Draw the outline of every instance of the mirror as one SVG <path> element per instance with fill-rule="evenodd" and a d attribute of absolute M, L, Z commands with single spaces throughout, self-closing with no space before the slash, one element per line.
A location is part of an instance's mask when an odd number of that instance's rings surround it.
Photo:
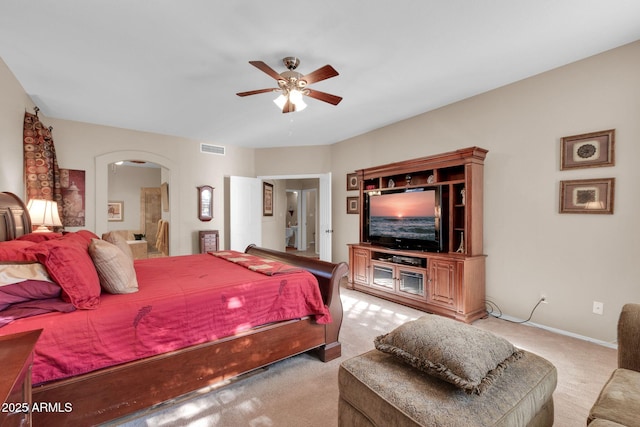
<path fill-rule="evenodd" d="M 197 187 L 198 191 L 198 218 L 202 221 L 210 221 L 213 217 L 213 187 L 206 185 Z"/>

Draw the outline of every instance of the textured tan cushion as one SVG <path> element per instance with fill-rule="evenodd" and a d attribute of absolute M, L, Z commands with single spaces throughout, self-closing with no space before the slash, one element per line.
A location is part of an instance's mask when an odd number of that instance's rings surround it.
<path fill-rule="evenodd" d="M 589 416 L 589 420 L 591 420 L 599 418 L 612 421 L 627 426 L 640 426 L 640 372 L 619 368 L 614 371 L 611 377 L 601 391 L 599 396 L 591 410 Z"/>
<path fill-rule="evenodd" d="M 431 375 L 451 383 L 470 393 L 480 394 L 493 383 L 510 362 L 519 358 L 523 353 L 506 340 L 490 332 L 437 315 L 427 315 L 402 325 L 390 333 L 375 338 L 375 347 L 379 350 L 394 355 L 406 363 Z"/>
<path fill-rule="evenodd" d="M 131 259 L 133 260 L 133 254 L 130 247 L 127 242 L 125 238 L 120 233 L 113 231 L 102 234 L 102 239 L 115 245 L 125 254 Z"/>
<path fill-rule="evenodd" d="M 499 427 L 551 426 L 553 422 L 553 406 L 552 395 L 557 383 L 557 373 L 555 367 L 545 359 L 532 353 L 524 351 L 520 359 L 513 362 L 488 390 L 480 395 L 469 394 L 451 384 L 417 370 L 391 355 L 375 350 L 342 362 L 339 369 L 339 426 L 363 425 L 405 427 L 410 426 L 449 427 L 467 427 L 472 426 Z M 368 419 L 372 424 L 350 422 L 354 419 Z"/>
<path fill-rule="evenodd" d="M 113 294 L 122 294 L 138 292 L 138 283 L 132 260 L 126 255 L 115 245 L 104 240 L 93 239 L 89 247 L 89 253 L 93 260 L 102 288 L 106 291 Z"/>

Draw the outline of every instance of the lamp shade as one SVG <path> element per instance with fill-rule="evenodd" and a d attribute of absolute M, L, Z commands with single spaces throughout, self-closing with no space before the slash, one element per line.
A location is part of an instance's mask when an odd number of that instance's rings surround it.
<path fill-rule="evenodd" d="M 295 111 L 299 112 L 305 109 L 307 106 L 303 99 L 303 95 L 300 91 L 296 90 L 292 90 L 286 95 L 282 94 L 277 97 L 273 102 L 277 105 L 279 109 L 283 109 L 287 100 L 289 100 L 295 107 Z"/>
<path fill-rule="evenodd" d="M 287 97 L 282 94 L 272 101 L 279 107 L 277 108 L 282 109 L 286 103 Z"/>
<path fill-rule="evenodd" d="M 39 227 L 33 232 L 49 232 L 48 227 L 55 226 L 62 226 L 62 225 L 59 215 L 57 202 L 49 200 L 37 199 L 30 199 L 27 205 L 27 208 L 29 212 L 32 224 Z"/>

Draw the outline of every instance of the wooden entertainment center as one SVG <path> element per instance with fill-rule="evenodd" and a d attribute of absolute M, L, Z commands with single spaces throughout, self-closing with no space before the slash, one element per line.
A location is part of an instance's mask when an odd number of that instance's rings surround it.
<path fill-rule="evenodd" d="M 349 287 L 425 311 L 450 317 L 468 323 L 485 316 L 485 256 L 483 252 L 483 168 L 487 150 L 477 147 L 471 147 L 442 154 L 358 170 L 360 227 L 360 243 L 349 245 Z M 437 252 L 409 249 L 401 249 L 371 244 L 368 236 L 369 220 L 366 214 L 369 197 L 386 193 L 418 190 L 425 191 L 435 188 L 439 195 L 440 207 L 439 231 L 441 250 Z"/>

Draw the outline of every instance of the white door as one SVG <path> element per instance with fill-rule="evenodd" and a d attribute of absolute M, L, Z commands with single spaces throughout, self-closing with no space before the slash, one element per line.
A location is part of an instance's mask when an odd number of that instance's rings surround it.
<path fill-rule="evenodd" d="M 319 180 L 320 184 L 319 193 L 319 218 L 320 224 L 317 236 L 317 243 L 319 246 L 319 256 L 321 260 L 332 262 L 332 231 L 333 233 L 331 222 L 332 213 L 331 202 L 331 173 L 330 173 L 320 175 Z"/>
<path fill-rule="evenodd" d="M 319 254 L 316 238 L 318 227 L 317 200 L 317 189 L 306 189 L 302 191 L 302 201 L 301 216 L 303 220 L 301 236 L 301 245 L 303 249 L 308 250 L 311 244 L 313 245 L 315 253 Z"/>
<path fill-rule="evenodd" d="M 261 247 L 262 228 L 262 208 L 261 179 L 235 176 L 231 176 L 229 188 L 230 212 L 230 249 L 243 252 L 249 244 L 254 244 Z"/>

